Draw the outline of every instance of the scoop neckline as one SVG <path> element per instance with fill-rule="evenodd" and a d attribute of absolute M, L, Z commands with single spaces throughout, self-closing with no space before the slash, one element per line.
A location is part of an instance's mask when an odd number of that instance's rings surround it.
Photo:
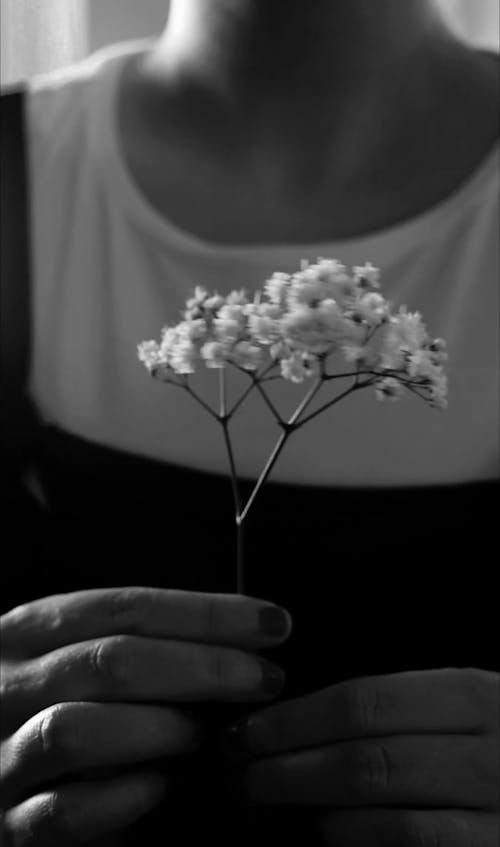
<path fill-rule="evenodd" d="M 395 246 L 402 250 L 442 237 L 443 228 L 452 225 L 454 217 L 477 198 L 480 190 L 498 171 L 498 159 L 500 152 L 499 138 L 464 181 L 444 198 L 421 213 L 384 228 L 349 238 L 299 243 L 227 243 L 210 241 L 187 230 L 157 210 L 140 189 L 130 172 L 121 149 L 118 120 L 118 94 L 121 77 L 129 61 L 139 59 L 154 43 L 154 37 L 114 44 L 104 52 L 108 61 L 107 84 L 102 86 L 104 134 L 110 153 L 110 165 L 114 169 L 116 183 L 127 207 L 147 230 L 166 244 L 174 245 L 191 253 L 214 256 L 267 258 L 284 254 L 298 259 L 308 255 L 330 255 L 355 249 L 361 257 L 383 255 L 387 246 L 393 254 Z M 499 58 L 500 54 L 492 50 L 481 50 Z"/>

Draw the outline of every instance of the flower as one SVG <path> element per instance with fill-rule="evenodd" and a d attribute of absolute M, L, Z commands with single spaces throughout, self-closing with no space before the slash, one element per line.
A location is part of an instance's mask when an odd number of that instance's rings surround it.
<path fill-rule="evenodd" d="M 369 262 L 362 266 L 357 266 L 353 267 L 353 275 L 357 284 L 365 288 L 379 288 L 380 270 Z"/>
<path fill-rule="evenodd" d="M 275 272 L 266 282 L 264 285 L 264 292 L 273 304 L 283 307 L 291 276 L 288 274 L 280 272 Z"/>
<path fill-rule="evenodd" d="M 388 318 L 390 309 L 389 305 L 380 294 L 374 292 L 370 292 L 363 295 L 357 303 L 357 310 L 363 321 L 368 325 L 373 327 L 384 323 Z"/>
<path fill-rule="evenodd" d="M 227 363 L 226 355 L 227 355 L 226 347 L 221 341 L 209 341 L 204 344 L 201 349 L 201 355 L 205 362 L 207 367 L 212 368 L 224 368 Z"/>
<path fill-rule="evenodd" d="M 225 295 L 210 293 L 202 286 L 196 286 L 186 305 L 182 320 L 176 326 L 163 328 L 161 342 L 147 341 L 138 346 L 138 356 L 153 376 L 165 380 L 174 373 L 187 375 L 194 372 L 199 360 L 209 368 L 220 369 L 232 364 L 245 370 L 257 372 L 262 366 L 279 366 L 282 377 L 293 382 L 301 382 L 313 372 L 314 361 L 324 361 L 331 355 L 341 353 L 346 361 L 372 377 L 378 399 L 398 399 L 406 390 L 418 387 L 424 390 L 426 400 L 436 408 L 446 408 L 447 381 L 443 369 L 448 358 L 445 341 L 440 338 L 431 340 L 419 312 L 410 313 L 404 305 L 393 315 L 391 303 L 384 298 L 380 290 L 380 270 L 369 262 L 352 268 L 351 273 L 339 260 L 319 257 L 315 264 L 302 259 L 300 270 L 292 274 L 276 271 L 265 281 L 262 290 L 256 290 L 251 302 L 244 288 Z"/>
<path fill-rule="evenodd" d="M 249 315 L 248 322 L 249 332 L 252 338 L 257 342 L 264 345 L 269 345 L 278 340 L 280 336 L 281 327 L 278 307 L 270 306 L 267 308 L 276 310 L 277 314 L 275 318 L 271 311 L 265 311 L 267 304 L 263 304 L 258 311 Z"/>
<path fill-rule="evenodd" d="M 281 373 L 284 378 L 296 383 L 300 383 L 306 378 L 311 376 L 312 372 L 309 360 L 306 355 L 296 352 L 288 358 L 283 358 L 281 361 Z"/>
<path fill-rule="evenodd" d="M 217 316 L 214 320 L 215 331 L 218 339 L 222 341 L 230 341 L 234 342 L 240 338 L 245 329 L 247 318 L 243 304 L 235 304 L 226 302 L 218 311 Z"/>
<path fill-rule="evenodd" d="M 370 263 L 353 267 L 351 273 L 339 260 L 320 257 L 314 265 L 303 259 L 299 271 L 293 274 L 275 271 L 250 301 L 244 288 L 224 296 L 198 285 L 187 302 L 182 320 L 175 326 L 163 326 L 159 345 L 154 339 L 138 344 L 138 357 L 154 378 L 182 386 L 223 426 L 231 473 L 238 540 L 237 551 L 237 590 L 243 594 L 242 525 L 260 489 L 265 483 L 289 436 L 297 429 L 350 393 L 372 385 L 378 400 L 397 401 L 409 390 L 428 402 L 432 408 L 446 409 L 448 381 L 443 367 L 448 358 L 445 341 L 441 338 L 431 339 L 419 312 L 410 313 L 404 305 L 393 315 L 391 303 L 382 296 L 379 283 L 380 271 Z M 282 432 L 245 505 L 241 501 L 228 423 L 236 411 L 256 385 Z M 278 366 L 281 377 L 299 384 L 316 373 L 317 378 L 289 420 L 285 420 L 267 395 L 263 383 L 277 378 L 268 374 Z M 210 369 L 219 369 L 220 401 L 218 413 L 196 393 L 188 379 L 201 361 Z M 250 373 L 252 381 L 231 409 L 227 409 L 224 370 L 229 364 Z M 354 377 L 353 385 L 312 413 L 303 415 L 326 380 Z M 351 374 L 327 373 L 327 358 L 339 353 L 357 369 Z M 176 373 L 186 377 L 180 381 L 172 378 Z"/>
<path fill-rule="evenodd" d="M 158 343 L 153 340 L 141 342 L 137 347 L 139 360 L 143 362 L 150 372 L 158 363 L 160 355 L 160 349 Z"/>
<path fill-rule="evenodd" d="M 246 370 L 251 371 L 256 370 L 262 364 L 263 356 L 263 350 L 258 346 L 252 345 L 250 341 L 241 340 L 233 348 L 231 352 L 231 362 L 241 367 Z"/>
<path fill-rule="evenodd" d="M 391 377 L 387 377 L 378 381 L 376 384 L 375 392 L 378 399 L 382 401 L 389 398 L 392 402 L 398 399 L 404 394 L 404 388 L 400 381 Z"/>

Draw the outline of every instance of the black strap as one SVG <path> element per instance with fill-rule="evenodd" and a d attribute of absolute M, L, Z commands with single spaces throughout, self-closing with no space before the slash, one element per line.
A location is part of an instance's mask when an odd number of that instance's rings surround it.
<path fill-rule="evenodd" d="M 24 124 L 24 89 L 20 88 L 1 95 L 1 213 L 2 217 L 1 236 L 1 358 L 0 371 L 3 390 L 18 392 L 24 390 L 28 376 L 30 337 L 29 281 L 30 275 L 28 194 L 26 135 Z"/>
<path fill-rule="evenodd" d="M 35 406 L 27 392 L 31 354 L 31 314 L 30 299 L 31 277 L 31 254 L 29 186 L 29 174 L 25 117 L 25 87 L 20 86 L 1 93 L 0 174 L 1 206 L 0 277 L 1 308 L 0 313 L 0 359 L 2 459 L 6 460 L 11 483 L 13 474 L 17 479 L 34 447 L 39 431 L 39 417 Z"/>

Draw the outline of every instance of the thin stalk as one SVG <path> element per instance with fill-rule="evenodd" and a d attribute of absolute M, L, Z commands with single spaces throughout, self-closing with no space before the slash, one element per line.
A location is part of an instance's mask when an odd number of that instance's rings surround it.
<path fill-rule="evenodd" d="M 342 399 L 352 393 L 371 384 L 372 380 L 368 380 L 363 383 L 354 384 L 336 397 L 322 406 L 314 412 L 307 416 L 294 426 L 298 429 L 324 411 L 333 406 Z"/>
<path fill-rule="evenodd" d="M 219 374 L 219 385 L 220 415 L 218 419 L 221 423 L 230 465 L 232 490 L 235 509 L 236 535 L 237 582 L 236 591 L 239 595 L 244 593 L 244 559 L 243 526 L 240 514 L 241 508 L 241 499 L 238 482 L 235 460 L 229 430 L 229 417 L 226 412 L 226 396 L 225 369 L 220 369 Z"/>
<path fill-rule="evenodd" d="M 228 417 L 231 418 L 246 398 L 256 386 L 256 382 L 267 381 L 276 378 L 281 378 L 281 374 L 274 377 L 265 377 L 277 365 L 274 361 L 264 369 L 261 374 L 257 375 L 246 370 L 233 362 L 230 362 L 235 368 L 250 378 L 252 382 L 236 402 L 228 414 Z"/>
<path fill-rule="evenodd" d="M 217 414 L 202 398 L 198 396 L 194 390 L 190 387 L 186 377 L 185 382 L 177 383 L 179 387 L 187 391 L 193 399 L 197 402 L 213 417 L 217 420 L 219 420 L 219 416 Z"/>
<path fill-rule="evenodd" d="M 231 418 L 242 404 L 249 394 L 253 391 L 255 386 L 253 382 L 245 390 L 240 397 L 233 406 L 228 414 L 228 417 Z"/>
<path fill-rule="evenodd" d="M 219 391 L 220 413 L 220 418 L 223 419 L 226 417 L 226 393 L 225 372 L 225 368 L 219 368 Z"/>
<path fill-rule="evenodd" d="M 254 377 L 254 385 L 260 394 L 277 422 L 282 427 L 285 423 L 285 422 L 264 390 L 261 385 L 258 379 Z"/>
<path fill-rule="evenodd" d="M 287 429 L 282 432 L 253 490 L 243 510 L 240 515 L 240 521 L 243 523 L 257 495 L 269 476 L 285 444 L 291 434 L 291 430 Z"/>
<path fill-rule="evenodd" d="M 263 487 L 288 439 L 294 430 L 298 428 L 296 420 L 305 409 L 322 385 L 322 379 L 320 377 L 303 399 L 287 423 L 283 423 L 283 431 L 275 445 L 274 449 L 269 457 L 263 470 L 240 516 L 242 523 L 246 517 L 261 488 Z"/>
<path fill-rule="evenodd" d="M 298 419 L 303 412 L 307 407 L 321 388 L 325 378 L 321 375 L 316 381 L 297 408 L 288 422 L 286 427 L 297 427 L 302 424 L 297 424 Z"/>
<path fill-rule="evenodd" d="M 245 559 L 244 558 L 244 525 L 239 516 L 236 521 L 237 537 L 237 570 L 236 589 L 236 593 L 242 595 L 245 593 L 244 566 Z"/>

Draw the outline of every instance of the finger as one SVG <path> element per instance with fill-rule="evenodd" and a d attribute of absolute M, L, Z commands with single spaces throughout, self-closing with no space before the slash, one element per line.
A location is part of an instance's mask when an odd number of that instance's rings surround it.
<path fill-rule="evenodd" d="M 64 647 L 21 665 L 4 696 L 4 720 L 7 725 L 17 719 L 17 726 L 39 711 L 53 704 L 68 701 L 161 702 L 214 701 L 245 702 L 249 700 L 262 701 L 278 694 L 284 683 L 284 674 L 277 666 L 252 654 L 230 648 L 191 643 L 121 635 Z"/>
<path fill-rule="evenodd" d="M 10 655 L 37 656 L 66 645 L 99 637 L 123 633 L 154 637 L 251 647 L 261 647 L 279 643 L 289 636 L 291 629 L 291 619 L 289 613 L 274 604 L 242 595 L 218 594 L 132 586 L 107 589 L 95 589 L 47 597 L 12 609 L 0 619 L 4 651 Z"/>
<path fill-rule="evenodd" d="M 278 752 L 311 747 L 315 745 L 357 738 L 417 733 L 481 733 L 498 724 L 499 676 L 495 673 L 473 669 L 443 669 L 363 678 L 350 680 L 293 700 L 276 703 L 250 716 L 237 732 L 230 732 L 228 743 L 257 755 L 270 755 Z"/>
<path fill-rule="evenodd" d="M 450 808 L 493 809 L 497 806 L 498 776 L 497 753 L 487 736 L 434 736 L 391 737 L 339 743 L 331 746 L 258 760 L 250 766 L 243 778 L 244 792 L 251 802 L 266 804 L 334 805 L 343 806 L 414 806 L 426 808 Z"/>
<path fill-rule="evenodd" d="M 151 774 L 132 775 L 94 783 L 72 783 L 36 795 L 5 813 L 4 825 L 5 833 L 17 847 L 70 847 L 129 825 L 158 804 L 168 785 L 168 778 L 163 775 Z"/>
<path fill-rule="evenodd" d="M 198 747 L 201 735 L 197 722 L 175 709 L 150 705 L 104 704 L 88 702 L 67 702 L 55 705 L 35 715 L 2 744 L 2 796 L 7 805 L 11 805 L 34 788 L 84 769 L 144 762 L 163 756 L 173 756 L 194 751 Z"/>
<path fill-rule="evenodd" d="M 326 813 L 321 822 L 321 831 L 326 843 L 332 847 L 437 847 L 497 847 L 499 842 L 498 815 L 451 809 L 442 811 L 391 810 L 381 809 L 367 810 L 357 809 L 355 810 L 337 810 Z"/>

